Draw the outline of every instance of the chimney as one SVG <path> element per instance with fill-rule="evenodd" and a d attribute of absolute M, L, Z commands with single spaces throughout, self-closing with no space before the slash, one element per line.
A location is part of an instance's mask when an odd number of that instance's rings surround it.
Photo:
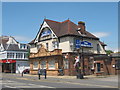
<path fill-rule="evenodd" d="M 85 22 L 79 21 L 78 24 L 78 31 L 79 29 L 81 33 L 84 34 L 85 32 Z"/>

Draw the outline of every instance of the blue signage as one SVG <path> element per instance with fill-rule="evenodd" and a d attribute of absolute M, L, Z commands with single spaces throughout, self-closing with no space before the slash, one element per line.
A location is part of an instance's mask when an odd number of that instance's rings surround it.
<path fill-rule="evenodd" d="M 90 47 L 92 47 L 92 44 L 90 42 L 86 41 L 82 41 L 81 44 L 81 46 Z"/>
<path fill-rule="evenodd" d="M 41 33 L 41 37 L 47 36 L 51 34 L 52 32 L 50 30 L 46 30 L 48 31 L 45 31 Z"/>
<path fill-rule="evenodd" d="M 80 49 L 81 46 L 86 47 L 92 47 L 92 43 L 91 43 L 87 41 L 81 41 L 77 39 L 76 41 L 75 39 L 75 47 L 76 49 Z"/>
<path fill-rule="evenodd" d="M 81 45 L 80 40 L 76 40 L 75 42 L 75 46 L 78 50 L 80 47 L 80 43 Z"/>

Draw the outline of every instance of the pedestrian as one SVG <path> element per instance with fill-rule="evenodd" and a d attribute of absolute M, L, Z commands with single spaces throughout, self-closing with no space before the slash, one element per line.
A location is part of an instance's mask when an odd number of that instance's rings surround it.
<path fill-rule="evenodd" d="M 40 77 L 41 71 L 42 70 L 38 69 L 38 75 L 40 81 Z"/>

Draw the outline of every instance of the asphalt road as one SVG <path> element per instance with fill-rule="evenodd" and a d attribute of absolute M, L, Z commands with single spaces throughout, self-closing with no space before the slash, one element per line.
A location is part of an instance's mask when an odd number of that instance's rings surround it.
<path fill-rule="evenodd" d="M 53 78 L 49 77 L 46 79 L 45 80 L 43 76 L 39 81 L 38 77 L 32 76 L 23 75 L 25 76 L 21 77 L 21 75 L 13 74 L 15 75 L 11 74 L 3 74 L 2 77 L 1 81 L 0 79 L 2 87 L 3 88 L 11 88 L 16 89 L 16 88 L 20 90 L 24 90 L 21 88 L 53 88 L 51 89 L 60 88 L 118 88 L 118 83 L 116 75 L 115 77 L 99 78 L 81 79 L 67 79 L 55 78 L 57 77 Z"/>

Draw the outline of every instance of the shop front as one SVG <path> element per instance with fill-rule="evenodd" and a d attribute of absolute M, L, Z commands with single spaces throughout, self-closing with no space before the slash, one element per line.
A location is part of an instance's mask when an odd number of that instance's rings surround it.
<path fill-rule="evenodd" d="M 56 76 L 59 75 L 59 69 L 62 69 L 62 50 L 60 49 L 56 49 L 53 51 L 48 51 L 43 47 L 41 47 L 38 51 L 37 53 L 31 53 L 29 58 L 30 60 L 30 74 L 35 75 L 33 74 L 38 74 L 38 70 L 41 69 L 46 69 L 47 75 L 52 75 Z"/>
<path fill-rule="evenodd" d="M 16 67 L 16 60 L 13 60 L 9 59 L 7 60 L 0 60 L 1 65 L 0 63 L 1 72 L 6 73 L 15 73 Z"/>

